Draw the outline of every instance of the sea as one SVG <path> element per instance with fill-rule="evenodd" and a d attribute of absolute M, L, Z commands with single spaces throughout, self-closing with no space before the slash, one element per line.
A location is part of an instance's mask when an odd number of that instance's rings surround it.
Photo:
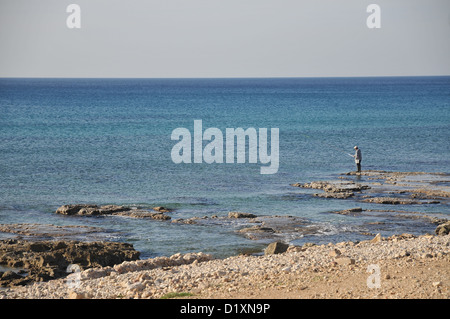
<path fill-rule="evenodd" d="M 283 238 L 287 242 L 298 245 L 307 242 L 322 244 L 351 240 L 364 240 L 372 238 L 366 233 L 380 233 L 384 236 L 403 233 L 421 234 L 433 232 L 436 225 L 412 220 L 399 220 L 390 216 L 366 217 L 345 216 L 328 212 L 356 207 L 380 209 L 380 205 L 349 200 L 320 198 L 290 184 L 334 179 L 355 169 L 353 146 L 358 145 L 363 155 L 362 170 L 450 172 L 450 77 L 369 77 L 365 78 L 285 78 L 129 79 L 0 78 L 0 224 L 82 225 L 100 228 L 99 239 L 132 243 L 144 258 L 200 251 L 221 258 L 245 252 L 260 253 L 272 239 L 253 240 L 237 232 L 243 225 L 240 221 L 226 222 L 211 217 L 225 217 L 232 211 L 251 213 L 260 216 L 294 216 L 302 218 L 314 231 Z M 227 128 L 263 128 L 279 130 L 279 167 L 275 174 L 261 174 L 262 162 L 252 163 L 247 159 L 244 163 L 175 163 L 170 153 L 178 141 L 171 139 L 172 133 L 177 128 L 187 129 L 194 136 L 194 120 L 202 120 L 202 129 L 216 128 L 225 134 Z M 65 216 L 54 214 L 60 205 L 80 203 L 125 205 L 142 209 L 163 206 L 174 210 L 168 214 L 172 220 L 199 217 L 210 223 L 190 224 L 115 216 Z M 450 215 L 448 205 L 431 204 L 427 205 L 397 205 L 396 209 L 416 211 L 439 217 Z M 0 233 L 0 240 L 12 235 L 7 233 Z"/>

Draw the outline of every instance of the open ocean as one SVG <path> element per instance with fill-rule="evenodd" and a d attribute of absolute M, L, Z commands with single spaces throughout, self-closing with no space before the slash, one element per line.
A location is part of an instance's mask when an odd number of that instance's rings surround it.
<path fill-rule="evenodd" d="M 261 251 L 268 242 L 250 240 L 236 233 L 240 221 L 229 224 L 189 225 L 114 216 L 92 217 L 59 216 L 53 212 L 61 205 L 81 203 L 130 205 L 148 208 L 161 205 L 175 210 L 168 214 L 172 219 L 208 216 L 226 216 L 231 210 L 263 215 L 289 215 L 302 217 L 320 230 L 302 237 L 285 239 L 294 244 L 309 242 L 322 243 L 369 239 L 360 232 L 379 232 L 384 236 L 407 232 L 415 234 L 433 232 L 435 226 L 418 222 L 391 220 L 387 217 L 377 230 L 367 228 L 367 219 L 331 214 L 326 212 L 359 206 L 365 208 L 381 207 L 368 203 L 357 203 L 347 200 L 316 198 L 289 184 L 337 178 L 340 174 L 355 170 L 354 160 L 345 153 L 354 153 L 353 146 L 358 145 L 363 153 L 362 170 L 450 172 L 450 77 L 387 77 L 383 78 L 297 78 L 247 79 L 0 79 L 0 224 L 19 223 L 36 223 L 60 225 L 86 225 L 104 228 L 103 239 L 129 242 L 146 257 L 201 251 L 221 258 L 245 251 Z M 171 158 L 171 151 L 176 142 L 171 140 L 171 132 L 177 128 L 188 128 L 193 135 L 194 120 L 202 120 L 203 128 L 215 127 L 225 132 L 226 128 L 279 128 L 279 171 L 271 175 L 260 175 L 261 163 L 227 164 L 174 164 Z M 435 205 L 396 206 L 396 209 L 419 211 L 438 216 L 449 215 L 448 206 Z"/>

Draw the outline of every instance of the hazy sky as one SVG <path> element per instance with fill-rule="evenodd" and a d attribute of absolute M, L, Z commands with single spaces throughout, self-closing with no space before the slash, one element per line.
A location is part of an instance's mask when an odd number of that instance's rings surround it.
<path fill-rule="evenodd" d="M 189 0 L 0 0 L 0 77 L 261 77 L 352 76 L 428 75 L 450 75 L 450 0 Z M 366 24 L 367 5 L 377 3 L 381 9 L 381 29 L 369 29 Z M 81 7 L 81 29 L 68 29 L 66 7 L 73 2 Z"/>

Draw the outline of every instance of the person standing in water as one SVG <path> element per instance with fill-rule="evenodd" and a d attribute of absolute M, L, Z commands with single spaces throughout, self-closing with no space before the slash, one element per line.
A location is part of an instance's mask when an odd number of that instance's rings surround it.
<path fill-rule="evenodd" d="M 361 173 L 361 162 L 362 158 L 361 151 L 358 147 L 359 146 L 354 146 L 355 151 L 355 155 L 352 156 L 355 158 L 355 162 L 357 166 L 357 172 Z"/>

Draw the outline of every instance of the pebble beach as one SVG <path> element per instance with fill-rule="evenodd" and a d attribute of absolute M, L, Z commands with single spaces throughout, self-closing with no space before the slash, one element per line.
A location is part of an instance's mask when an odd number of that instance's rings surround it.
<path fill-rule="evenodd" d="M 323 245 L 306 244 L 302 246 L 290 246 L 285 253 L 256 256 L 242 255 L 221 259 L 214 259 L 209 255 L 201 253 L 177 254 L 170 257 L 159 257 L 145 260 L 127 261 L 112 267 L 97 267 L 74 273 L 65 278 L 43 282 L 37 282 L 30 285 L 0 289 L 0 299 L 95 299 L 140 298 L 144 299 L 179 298 L 208 298 L 219 299 L 232 298 L 236 299 L 245 298 L 317 298 L 362 299 L 371 298 L 389 299 L 393 298 L 448 299 L 450 280 L 450 235 L 430 235 L 416 236 L 405 234 L 384 238 L 378 235 L 371 240 L 358 242 L 345 242 Z"/>

